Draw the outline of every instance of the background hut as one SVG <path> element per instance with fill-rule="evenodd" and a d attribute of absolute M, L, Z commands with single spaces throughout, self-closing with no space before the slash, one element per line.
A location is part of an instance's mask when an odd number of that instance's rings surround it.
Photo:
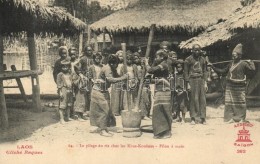
<path fill-rule="evenodd" d="M 110 34 L 104 34 L 106 35 L 101 34 L 96 37 L 98 38 L 93 38 L 90 40 L 90 44 L 93 45 L 95 45 L 95 42 L 97 42 L 96 48 L 98 51 L 102 51 L 104 49 L 102 48 L 110 47 L 112 43 L 111 44 L 111 39 L 109 35 Z"/>
<path fill-rule="evenodd" d="M 0 96 L 1 122 L 3 127 L 8 127 L 8 119 L 5 99 L 3 85 L 3 80 L 12 79 L 29 76 L 31 77 L 32 87 L 32 91 L 33 109 L 36 111 L 41 111 L 40 94 L 40 89 L 39 84 L 37 58 L 36 54 L 35 41 L 35 34 L 46 33 L 51 33 L 68 35 L 72 35 L 81 31 L 85 29 L 85 24 L 78 19 L 67 13 L 63 10 L 59 8 L 54 8 L 43 6 L 33 1 L 29 0 L 0 0 Z M 25 31 L 27 35 L 28 45 L 28 49 L 30 64 L 30 70 L 24 71 L 4 71 L 3 66 L 3 51 L 4 53 L 3 44 L 3 37 L 8 36 L 19 33 Z"/>
<path fill-rule="evenodd" d="M 260 55 L 259 57 L 260 49 L 259 47 L 260 43 L 260 1 L 258 0 L 252 4 L 244 7 L 234 12 L 224 21 L 218 23 L 209 27 L 201 34 L 188 40 L 181 42 L 180 48 L 185 49 L 190 49 L 194 43 L 199 43 L 208 53 L 211 62 L 214 62 L 231 59 L 231 53 L 235 45 L 242 42 L 244 49 L 243 48 L 244 54 L 243 58 L 245 59 L 260 60 Z M 248 98 L 255 99 L 260 99 L 260 63 L 256 62 L 257 71 L 254 77 L 252 77 L 247 90 Z"/>
<path fill-rule="evenodd" d="M 151 24 L 156 24 L 153 44 L 156 45 L 162 41 L 167 40 L 177 45 L 181 42 L 204 31 L 209 25 L 216 23 L 227 16 L 236 9 L 241 6 L 238 0 L 229 1 L 221 0 L 203 0 L 199 1 L 195 0 L 188 0 L 184 1 L 176 0 L 168 0 L 154 1 L 140 0 L 140 2 L 124 10 L 121 10 L 106 17 L 92 24 L 90 27 L 94 33 L 98 34 L 103 32 L 104 30 L 112 35 L 112 44 L 118 48 L 123 41 L 129 46 L 145 46 L 147 42 L 149 30 Z"/>

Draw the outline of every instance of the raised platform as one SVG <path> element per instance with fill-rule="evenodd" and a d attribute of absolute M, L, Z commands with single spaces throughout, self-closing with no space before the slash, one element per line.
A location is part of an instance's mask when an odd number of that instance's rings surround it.
<path fill-rule="evenodd" d="M 40 75 L 44 72 L 43 71 L 37 70 L 20 70 L 18 71 L 4 71 L 4 73 L 0 74 L 0 80 L 3 80 L 12 79 L 26 77 L 36 75 Z"/>

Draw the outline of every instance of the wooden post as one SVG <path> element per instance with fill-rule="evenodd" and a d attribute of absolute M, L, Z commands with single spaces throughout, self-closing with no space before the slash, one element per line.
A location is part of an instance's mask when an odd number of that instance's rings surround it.
<path fill-rule="evenodd" d="M 31 76 L 32 88 L 32 93 L 33 107 L 33 111 L 37 112 L 41 112 L 42 111 L 41 107 L 40 94 L 39 79 L 38 74 L 36 75 Z M 33 32 L 32 31 L 28 31 L 27 33 L 28 39 L 28 46 L 29 54 L 30 66 L 31 70 L 38 70 L 37 61 L 35 45 L 35 37 Z"/>
<path fill-rule="evenodd" d="M 121 43 L 123 53 L 123 57 L 124 69 L 124 73 L 127 73 L 127 65 L 126 50 L 126 43 Z M 130 100 L 129 102 L 130 98 L 130 95 L 128 94 L 129 88 L 128 84 L 128 80 L 127 78 L 126 85 L 126 97 L 127 95 L 126 102 L 128 110 L 129 111 L 133 110 L 130 108 Z"/>
<path fill-rule="evenodd" d="M 130 35 L 129 38 L 128 43 L 129 41 L 129 46 L 134 46 L 135 44 L 135 39 L 134 35 Z"/>
<path fill-rule="evenodd" d="M 94 33 L 94 38 L 95 42 L 94 49 L 95 52 L 98 52 L 98 46 L 97 35 L 98 34 Z"/>
<path fill-rule="evenodd" d="M 91 45 L 90 44 L 91 38 L 91 29 L 89 25 L 88 26 L 88 33 L 87 31 L 88 35 L 87 42 L 87 46 Z"/>
<path fill-rule="evenodd" d="M 78 50 L 79 54 L 81 54 L 83 47 L 83 32 L 80 32 L 79 37 L 79 49 Z"/>
<path fill-rule="evenodd" d="M 110 41 L 111 39 L 111 43 L 114 47 L 115 42 L 114 44 L 114 39 L 113 35 L 109 33 Z"/>
<path fill-rule="evenodd" d="M 150 28 L 150 31 L 148 41 L 146 52 L 145 57 L 148 58 L 150 54 L 152 41 L 154 36 L 155 24 L 152 24 Z"/>
<path fill-rule="evenodd" d="M 106 37 L 105 39 L 106 32 L 105 34 L 105 28 L 103 28 L 102 37 L 103 35 L 103 40 L 102 49 L 104 50 L 106 47 L 106 39 L 105 41 Z"/>
<path fill-rule="evenodd" d="M 142 73 L 141 79 L 138 91 L 137 100 L 135 106 L 135 108 L 133 109 L 138 110 L 139 108 L 141 97 L 142 91 L 144 83 L 144 79 L 146 72 L 145 68 L 144 70 L 143 68 Z M 145 58 L 149 58 L 149 56 L 150 54 L 152 41 L 154 36 L 155 24 L 152 24 L 150 28 L 150 31 L 148 39 L 147 47 L 146 51 Z"/>
<path fill-rule="evenodd" d="M 5 96 L 4 94 L 3 81 L 4 80 L 0 79 L 0 112 L 1 116 L 0 118 L 2 127 L 5 129 L 8 128 L 9 125 L 8 120 L 8 116 L 7 112 Z M 0 11 L 0 74 L 2 74 L 4 73 L 3 58 L 3 53 L 4 49 L 3 42 L 3 37 L 2 33 L 3 25 L 2 18 L 2 14 Z"/>

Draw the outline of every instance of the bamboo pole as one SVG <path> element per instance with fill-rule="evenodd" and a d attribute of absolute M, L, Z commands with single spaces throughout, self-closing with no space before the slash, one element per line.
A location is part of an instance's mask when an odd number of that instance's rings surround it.
<path fill-rule="evenodd" d="M 79 37 L 79 46 L 78 50 L 79 54 L 81 54 L 83 47 L 83 32 L 80 32 Z"/>
<path fill-rule="evenodd" d="M 142 70 L 142 74 L 139 87 L 138 92 L 136 103 L 134 109 L 136 111 L 140 110 L 139 109 L 141 97 L 142 92 L 144 83 L 144 78 L 146 73 L 146 69 L 145 68 Z M 149 56 L 150 54 L 152 41 L 154 36 L 155 24 L 152 24 L 150 28 L 150 30 L 148 40 L 147 47 L 146 51 L 145 58 L 149 58 Z"/>
<path fill-rule="evenodd" d="M 112 33 L 108 33 L 111 41 L 111 43 L 114 47 L 114 39 L 112 35 L 110 34 Z"/>
<path fill-rule="evenodd" d="M 3 84 L 3 80 L 1 78 L 0 83 L 0 112 L 1 116 L 0 118 L 1 122 L 1 126 L 5 129 L 7 129 L 9 125 L 8 121 L 8 117 L 6 103 L 4 92 Z M 0 74 L 4 73 L 3 62 L 3 50 L 4 52 L 3 40 L 2 31 L 3 27 L 2 22 L 3 24 L 2 19 L 3 21 L 2 17 L 2 13 L 0 13 Z"/>
<path fill-rule="evenodd" d="M 98 46 L 97 35 L 98 34 L 94 33 L 94 41 L 95 39 L 94 50 L 96 52 L 98 52 Z"/>
<path fill-rule="evenodd" d="M 127 66 L 126 51 L 126 43 L 121 43 L 123 54 L 124 69 L 124 72 L 127 73 Z M 130 108 L 130 100 L 129 102 L 130 98 L 130 95 L 128 94 L 129 88 L 128 84 L 128 80 L 127 78 L 126 85 L 126 93 L 125 91 L 127 98 L 126 97 L 126 102 L 128 110 L 129 111 L 133 110 Z"/>
<path fill-rule="evenodd" d="M 103 38 L 103 42 L 102 49 L 104 50 L 106 47 L 105 35 L 106 33 L 105 32 L 105 28 L 103 28 L 103 33 L 102 31 Z"/>
<path fill-rule="evenodd" d="M 43 111 L 41 109 L 40 94 L 39 79 L 38 74 L 36 75 L 31 76 L 32 88 L 32 92 L 33 98 L 32 96 L 33 104 L 33 109 L 35 112 L 39 112 Z M 28 39 L 28 46 L 29 54 L 30 66 L 31 70 L 38 70 L 37 61 L 35 45 L 35 37 L 33 32 L 32 31 L 28 31 L 27 33 Z"/>
<path fill-rule="evenodd" d="M 212 63 L 210 64 L 215 65 L 220 64 L 229 63 L 233 61 L 231 60 L 226 60 L 228 61 L 223 61 Z M 250 60 L 253 62 L 260 63 L 260 60 Z M 240 60 L 243 61 L 248 61 L 246 60 Z"/>
<path fill-rule="evenodd" d="M 88 30 L 87 34 L 88 32 L 87 45 L 88 47 L 90 45 L 91 37 L 91 29 L 89 25 L 88 24 L 88 29 L 86 30 Z"/>

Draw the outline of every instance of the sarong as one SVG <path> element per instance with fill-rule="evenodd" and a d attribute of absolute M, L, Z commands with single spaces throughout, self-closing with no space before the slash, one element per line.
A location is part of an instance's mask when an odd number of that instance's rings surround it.
<path fill-rule="evenodd" d="M 224 121 L 228 121 L 231 119 L 235 120 L 236 121 L 244 120 L 246 117 L 246 98 L 245 94 L 246 84 L 244 83 L 235 83 L 228 81 L 227 80 L 225 95 L 225 104 L 224 117 Z"/>
<path fill-rule="evenodd" d="M 105 130 L 108 128 L 106 127 L 116 126 L 116 121 L 114 116 L 110 108 L 110 96 L 108 91 L 101 92 L 93 89 L 91 92 L 91 96 L 90 115 L 90 125 L 92 126 L 96 126 L 103 130 L 103 129 Z"/>
<path fill-rule="evenodd" d="M 175 103 L 176 101 L 176 96 L 174 91 L 171 91 L 171 99 L 170 104 L 171 102 L 171 107 L 172 113 L 176 113 L 177 111 Z"/>
<path fill-rule="evenodd" d="M 111 87 L 111 101 L 110 103 L 113 114 L 118 115 L 120 114 L 121 110 L 123 110 L 123 96 L 122 92 L 121 85 L 120 83 L 114 83 L 116 84 L 112 84 Z"/>
<path fill-rule="evenodd" d="M 75 95 L 74 110 L 75 112 L 84 113 L 85 111 L 85 99 L 84 97 L 85 91 L 81 91 L 78 89 L 76 90 L 75 91 Z"/>
<path fill-rule="evenodd" d="M 170 104 L 171 96 L 171 92 L 169 91 L 156 91 L 155 94 L 155 98 L 153 108 L 153 112 L 152 121 L 153 131 L 154 135 L 158 135 L 165 132 L 170 131 L 171 131 L 172 118 L 171 113 L 171 102 Z"/>

